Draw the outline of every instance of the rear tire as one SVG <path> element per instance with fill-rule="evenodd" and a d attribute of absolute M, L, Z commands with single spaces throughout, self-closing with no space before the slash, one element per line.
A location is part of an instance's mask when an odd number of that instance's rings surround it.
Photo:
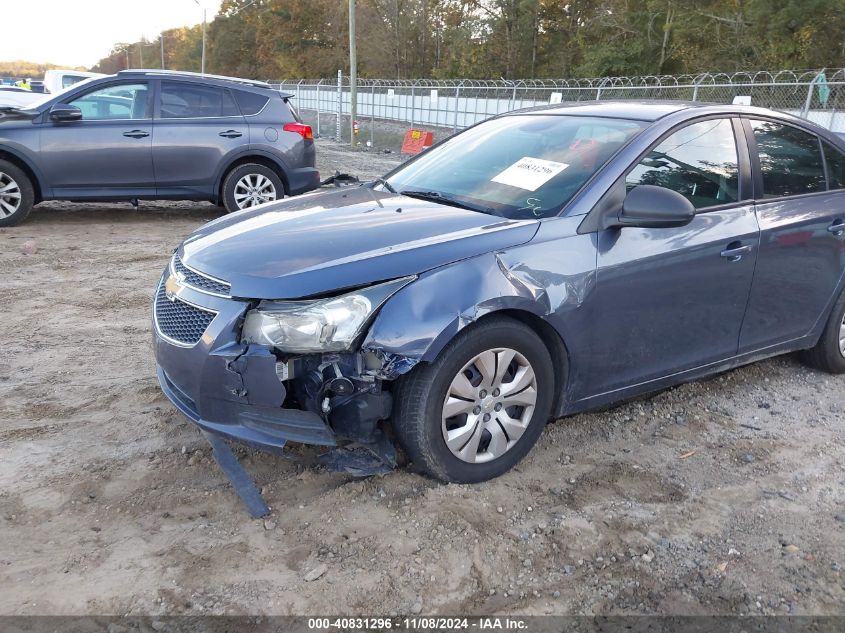
<path fill-rule="evenodd" d="M 285 196 L 285 187 L 279 175 L 267 166 L 256 163 L 248 163 L 239 166 L 229 172 L 225 178 L 222 189 L 223 204 L 228 213 L 250 208 L 257 205 L 281 199 Z"/>
<path fill-rule="evenodd" d="M 416 469 L 443 481 L 459 483 L 473 483 L 488 480 L 503 474 L 521 460 L 535 444 L 550 416 L 555 382 L 552 359 L 546 346 L 531 328 L 519 321 L 505 317 L 490 317 L 462 331 L 447 345 L 434 362 L 420 364 L 398 382 L 393 428 L 399 442 Z"/>
<path fill-rule="evenodd" d="M 802 353 L 802 360 L 813 367 L 832 374 L 845 374 L 845 290 L 843 290 L 833 308 L 824 330 L 816 346 Z"/>
<path fill-rule="evenodd" d="M 11 162 L 4 160 L 0 160 L 0 227 L 16 226 L 27 218 L 34 204 L 35 197 L 33 184 L 25 172 Z"/>

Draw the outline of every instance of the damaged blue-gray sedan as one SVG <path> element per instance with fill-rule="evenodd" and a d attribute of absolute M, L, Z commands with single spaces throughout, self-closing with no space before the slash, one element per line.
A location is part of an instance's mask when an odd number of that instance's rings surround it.
<path fill-rule="evenodd" d="M 599 103 L 567 107 L 552 106 L 501 115 L 452 137 L 372 183 L 272 203 L 221 218 L 202 227 L 179 246 L 159 284 L 154 305 L 155 350 L 161 387 L 173 403 L 207 433 L 268 448 L 295 442 L 367 451 L 382 462 L 392 464 L 394 440 L 417 469 L 445 481 L 477 482 L 501 475 L 529 453 L 549 419 L 599 407 L 774 355 L 799 350 L 815 366 L 832 373 L 845 373 L 845 145 L 835 135 L 803 120 L 759 108 L 671 103 Z"/>

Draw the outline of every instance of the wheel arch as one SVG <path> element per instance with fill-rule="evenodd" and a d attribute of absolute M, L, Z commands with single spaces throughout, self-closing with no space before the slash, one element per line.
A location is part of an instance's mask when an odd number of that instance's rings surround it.
<path fill-rule="evenodd" d="M 5 160 L 13 164 L 24 172 L 30 180 L 34 190 L 35 196 L 34 205 L 44 200 L 44 198 L 41 181 L 35 169 L 30 165 L 28 161 L 16 153 L 4 147 L 0 147 L 0 159 Z"/>
<path fill-rule="evenodd" d="M 489 313 L 483 317 L 479 321 L 498 316 L 506 316 L 519 321 L 531 328 L 548 350 L 551 356 L 555 381 L 551 414 L 555 417 L 559 417 L 563 412 L 569 377 L 569 351 L 564 341 L 558 332 L 546 321 L 532 312 L 519 309 L 505 309 Z"/>
<path fill-rule="evenodd" d="M 252 163 L 259 164 L 268 168 L 278 175 L 281 180 L 285 190 L 283 195 L 289 195 L 290 189 L 289 179 L 287 175 L 285 167 L 279 163 L 276 159 L 262 153 L 248 153 L 236 156 L 229 161 L 221 172 L 217 180 L 217 184 L 215 188 L 218 203 L 223 200 L 223 187 L 227 177 L 233 170 L 243 165 Z"/>

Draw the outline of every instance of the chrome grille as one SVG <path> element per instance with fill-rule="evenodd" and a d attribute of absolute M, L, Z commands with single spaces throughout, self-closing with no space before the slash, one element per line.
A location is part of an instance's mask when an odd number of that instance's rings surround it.
<path fill-rule="evenodd" d="M 177 273 L 184 278 L 184 285 L 192 287 L 200 291 L 225 297 L 229 297 L 231 289 L 229 284 L 200 273 L 186 266 L 177 255 L 174 255 L 172 262 L 173 273 Z"/>
<path fill-rule="evenodd" d="M 214 312 L 194 306 L 176 298 L 172 302 L 166 295 L 164 283 L 161 282 L 156 295 L 154 311 L 156 328 L 162 336 L 174 343 L 185 346 L 195 345 L 201 338 L 216 315 Z"/>

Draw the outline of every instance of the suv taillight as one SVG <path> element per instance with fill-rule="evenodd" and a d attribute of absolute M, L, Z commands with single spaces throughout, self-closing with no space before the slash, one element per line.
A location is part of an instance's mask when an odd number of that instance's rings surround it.
<path fill-rule="evenodd" d="M 306 140 L 313 140 L 313 132 L 311 126 L 306 124 L 298 123 L 286 123 L 283 127 L 284 131 L 296 133 L 300 135 Z"/>

